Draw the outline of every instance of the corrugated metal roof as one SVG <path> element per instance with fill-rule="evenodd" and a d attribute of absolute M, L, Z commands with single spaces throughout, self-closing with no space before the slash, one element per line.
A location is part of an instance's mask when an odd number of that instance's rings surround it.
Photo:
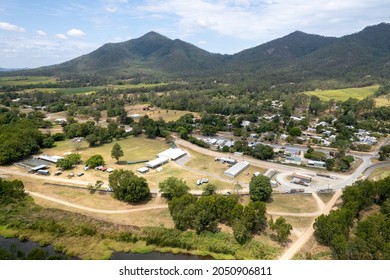
<path fill-rule="evenodd" d="M 234 177 L 236 176 L 246 168 L 249 166 L 249 162 L 243 161 L 244 162 L 240 162 L 234 165 L 230 168 L 224 172 L 225 175 Z"/>

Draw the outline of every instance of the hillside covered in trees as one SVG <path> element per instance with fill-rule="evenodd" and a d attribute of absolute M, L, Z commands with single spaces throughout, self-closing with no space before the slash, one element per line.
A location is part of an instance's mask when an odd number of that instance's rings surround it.
<path fill-rule="evenodd" d="M 50 75 L 65 79 L 86 79 L 92 81 L 98 80 L 102 83 L 112 80 L 131 79 L 138 81 L 149 81 L 187 79 L 203 79 L 230 82 L 261 80 L 266 80 L 270 83 L 298 83 L 313 80 L 327 80 L 332 79 L 350 82 L 367 78 L 379 80 L 390 76 L 390 24 L 382 23 L 377 25 L 368 27 L 358 33 L 338 38 L 318 36 L 296 31 L 283 37 L 232 55 L 226 55 L 211 53 L 178 39 L 173 40 L 154 32 L 150 32 L 139 38 L 120 43 L 109 43 L 90 53 L 61 64 L 22 71 L 3 72 L 2 75 Z"/>

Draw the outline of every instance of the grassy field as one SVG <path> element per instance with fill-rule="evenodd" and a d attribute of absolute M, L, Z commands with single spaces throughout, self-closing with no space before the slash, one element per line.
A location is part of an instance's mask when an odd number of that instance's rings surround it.
<path fill-rule="evenodd" d="M 132 115 L 137 114 L 141 116 L 148 115 L 151 119 L 156 120 L 162 119 L 167 122 L 172 121 L 174 121 L 178 119 L 183 115 L 193 113 L 189 111 L 170 110 L 157 108 L 154 107 L 147 110 L 144 110 L 144 108 L 148 108 L 149 104 L 137 104 L 135 105 L 126 105 L 125 108 L 129 115 Z M 104 118 L 104 114 L 103 112 L 103 116 Z"/>
<path fill-rule="evenodd" d="M 375 98 L 375 103 L 377 107 L 388 106 L 390 106 L 390 95 L 386 95 L 388 96 L 382 96 Z"/>
<path fill-rule="evenodd" d="M 132 84 L 114 85 L 110 85 L 90 87 L 66 88 L 48 88 L 44 87 L 36 88 L 34 87 L 25 89 L 19 92 L 29 93 L 38 91 L 51 93 L 58 92 L 62 92 L 66 94 L 87 94 L 99 91 L 99 90 L 106 89 L 116 90 L 123 89 L 129 89 L 152 88 L 167 85 L 167 83 L 160 83 L 156 84 Z M 56 85 L 57 81 L 55 77 L 36 76 L 25 76 L 27 77 L 19 76 L 12 76 L 10 77 L 0 77 L 0 86 L 24 86 L 28 85 L 49 84 L 49 83 Z"/>
<path fill-rule="evenodd" d="M 197 170 L 206 172 L 220 176 L 223 178 L 240 182 L 241 183 L 249 183 L 254 172 L 258 171 L 263 174 L 267 170 L 257 167 L 251 166 L 243 171 L 241 174 L 234 178 L 223 175 L 224 171 L 225 171 L 229 168 L 227 164 L 223 164 L 219 161 L 215 161 L 213 157 L 209 156 L 196 152 L 192 150 L 187 150 L 193 158 L 185 165 L 189 167 Z"/>
<path fill-rule="evenodd" d="M 17 76 L 13 76 L 11 77 L 0 77 L 0 86 L 5 85 L 15 86 L 20 85 L 40 84 L 41 83 L 57 83 L 56 78 L 52 77 L 38 76 L 31 76 L 25 77 Z"/>
<path fill-rule="evenodd" d="M 130 137 L 117 141 L 121 146 L 124 152 L 124 156 L 120 160 L 120 164 L 117 164 L 115 159 L 111 158 L 111 149 L 115 142 L 96 147 L 90 148 L 84 141 L 77 151 L 73 143 L 69 140 L 56 143 L 56 147 L 49 149 L 44 149 L 42 152 L 46 154 L 62 156 L 65 152 L 78 152 L 81 156 L 81 160 L 85 162 L 91 155 L 100 154 L 105 160 L 106 166 L 115 169 L 122 168 L 120 169 L 131 170 L 141 176 L 146 178 L 151 189 L 157 189 L 160 182 L 171 176 L 181 178 L 186 181 L 189 187 L 195 190 L 201 190 L 205 186 L 200 187 L 196 185 L 196 181 L 201 178 L 208 177 L 209 183 L 214 185 L 221 189 L 232 189 L 233 183 L 224 182 L 215 178 L 209 177 L 203 174 L 184 169 L 172 162 L 170 162 L 162 166 L 162 171 L 152 170 L 145 174 L 140 175 L 136 170 L 145 165 L 143 163 L 127 165 L 126 161 L 150 160 L 155 158 L 157 154 L 171 147 L 163 140 L 153 139 L 149 139 L 143 136 L 135 137 Z M 84 172 L 83 179 L 88 182 L 94 183 L 98 180 L 108 183 L 108 173 L 99 171 L 92 170 L 84 171 L 82 163 L 73 169 L 73 173 Z M 64 173 L 59 177 L 66 177 L 70 171 Z M 54 173 L 55 168 L 53 165 L 51 173 Z M 214 164 L 214 159 L 209 160 Z"/>
<path fill-rule="evenodd" d="M 365 98 L 374 94 L 375 92 L 379 87 L 380 86 L 376 85 L 372 86 L 359 88 L 350 88 L 334 90 L 323 90 L 309 91 L 304 93 L 308 95 L 313 95 L 319 97 L 321 100 L 326 101 L 333 99 L 337 101 L 345 101 L 350 98 L 355 98 L 361 100 Z"/>
<path fill-rule="evenodd" d="M 306 212 L 311 213 L 309 212 L 314 212 L 318 210 L 317 205 L 315 200 L 312 196 L 306 195 L 300 195 L 272 194 L 272 203 L 267 204 L 267 210 L 271 211 L 280 212 L 301 213 Z"/>
<path fill-rule="evenodd" d="M 390 167 L 380 167 L 382 168 L 378 168 L 373 171 L 368 178 L 368 179 L 376 181 L 379 180 L 384 179 L 386 177 L 390 176 Z"/>

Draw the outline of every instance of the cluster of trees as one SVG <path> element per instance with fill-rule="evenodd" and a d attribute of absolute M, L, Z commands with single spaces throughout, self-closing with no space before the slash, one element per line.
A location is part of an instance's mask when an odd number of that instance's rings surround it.
<path fill-rule="evenodd" d="M 251 239 L 253 234 L 259 233 L 264 230 L 267 225 L 266 220 L 266 205 L 263 201 L 267 200 L 271 196 L 272 189 L 268 178 L 264 176 L 259 176 L 252 179 L 250 187 L 251 201 L 248 205 L 244 206 L 240 203 L 238 195 L 232 195 L 228 196 L 216 194 L 216 188 L 213 186 L 206 187 L 202 196 L 198 198 L 188 193 L 189 188 L 183 180 L 174 177 L 170 177 L 159 184 L 161 192 L 170 200 L 168 204 L 170 213 L 176 228 L 183 231 L 190 229 L 194 230 L 199 234 L 205 231 L 214 232 L 220 231 L 219 224 L 225 224 L 232 227 L 234 236 L 238 243 L 243 244 L 247 242 Z M 289 230 L 286 234 L 286 227 L 282 229 L 285 223 L 279 227 L 280 221 L 277 221 L 275 228 L 278 231 L 279 241 L 286 241 L 285 236 L 289 236 Z"/>
<path fill-rule="evenodd" d="M 305 158 L 318 161 L 324 161 L 328 158 L 327 157 L 324 153 L 319 151 L 315 151 L 313 148 L 309 148 L 304 155 Z"/>
<path fill-rule="evenodd" d="M 183 230 L 194 229 L 198 234 L 205 231 L 216 232 L 220 230 L 218 224 L 225 224 L 232 226 L 235 238 L 240 244 L 244 244 L 251 239 L 252 234 L 261 232 L 266 224 L 266 205 L 262 202 L 251 202 L 246 206 L 240 205 L 238 196 L 234 195 L 226 196 L 217 194 L 213 194 L 208 196 L 202 196 L 198 198 L 189 194 L 185 194 L 179 197 L 175 197 L 168 203 L 171 216 L 177 229 Z"/>
<path fill-rule="evenodd" d="M 381 147 L 378 154 L 379 154 L 379 160 L 382 161 L 387 160 L 385 159 L 389 158 L 390 154 L 390 145 L 385 145 Z"/>
<path fill-rule="evenodd" d="M 116 122 L 109 122 L 107 128 L 95 125 L 95 121 L 89 121 L 85 123 L 79 123 L 72 121 L 66 124 L 63 128 L 64 133 L 66 138 L 72 139 L 78 137 L 85 137 L 85 139 L 89 144 L 90 147 L 112 142 L 113 139 L 120 139 L 125 137 L 128 135 L 123 128 L 119 126 Z"/>
<path fill-rule="evenodd" d="M 350 169 L 352 164 L 355 160 L 353 156 L 349 155 L 346 155 L 342 153 L 338 153 L 335 158 L 330 158 L 325 161 L 327 170 L 332 171 L 340 171 L 344 172 L 349 170 Z"/>
<path fill-rule="evenodd" d="M 7 124 L 0 125 L 0 164 L 7 164 L 21 159 L 22 158 L 37 152 L 42 148 L 50 147 L 54 144 L 54 140 L 50 137 L 41 133 L 36 125 L 30 120 L 25 119 L 21 119 Z"/>
<path fill-rule="evenodd" d="M 334 259 L 390 259 L 390 177 L 386 178 L 375 182 L 366 180 L 357 182 L 352 186 L 348 186 L 344 191 L 342 196 L 343 204 L 341 208 L 330 212 L 329 215 L 322 215 L 315 220 L 314 227 L 316 240 L 320 243 L 329 246 L 332 250 Z"/>
<path fill-rule="evenodd" d="M 100 166 L 104 166 L 105 162 L 103 157 L 101 155 L 97 154 L 98 155 L 93 155 L 89 158 L 87 160 L 85 163 L 86 165 L 92 167 L 90 168 L 94 168 Z"/>
<path fill-rule="evenodd" d="M 24 189 L 24 185 L 22 181 L 18 180 L 11 180 L 13 181 L 4 180 L 0 177 L 0 204 L 7 204 L 22 200 L 25 196 Z"/>
<path fill-rule="evenodd" d="M 137 176 L 131 171 L 121 169 L 117 169 L 112 172 L 109 176 L 109 184 L 114 193 L 114 197 L 119 200 L 131 203 L 134 203 L 145 199 L 150 196 L 150 190 L 147 182 L 145 178 Z"/>
<path fill-rule="evenodd" d="M 64 170 L 68 170 L 73 168 L 74 166 L 79 164 L 80 162 L 81 157 L 80 154 L 76 153 L 71 153 L 73 154 L 66 155 L 63 159 L 59 159 L 56 164 L 57 167 L 62 169 Z"/>

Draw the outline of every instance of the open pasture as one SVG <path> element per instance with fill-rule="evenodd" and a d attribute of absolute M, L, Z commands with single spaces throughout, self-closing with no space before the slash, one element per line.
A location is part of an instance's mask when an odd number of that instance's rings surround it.
<path fill-rule="evenodd" d="M 345 101 L 350 98 L 355 98 L 359 100 L 361 100 L 372 95 L 377 91 L 379 87 L 378 85 L 373 85 L 375 86 L 371 86 L 359 88 L 349 88 L 333 90 L 322 90 L 308 91 L 304 93 L 308 95 L 313 95 L 319 97 L 321 100 L 326 101 L 333 99 L 336 101 Z"/>
<path fill-rule="evenodd" d="M 55 77 L 35 76 L 12 76 L 8 77 L 0 77 L 0 86 L 5 86 L 3 85 L 12 86 L 33 85 L 40 84 L 55 83 L 57 82 Z"/>

